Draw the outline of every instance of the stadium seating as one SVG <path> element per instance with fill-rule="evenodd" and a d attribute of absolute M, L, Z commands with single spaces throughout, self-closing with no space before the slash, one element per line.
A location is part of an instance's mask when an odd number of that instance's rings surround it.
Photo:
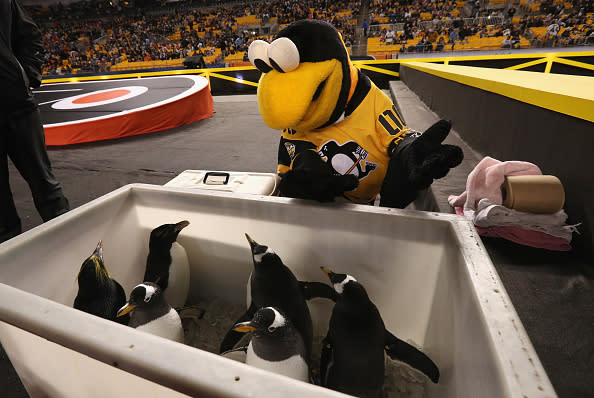
<path fill-rule="evenodd" d="M 201 52 L 207 65 L 244 63 L 245 53 L 252 40 L 260 38 L 266 40 L 273 36 L 257 34 L 261 27 L 282 29 L 295 18 L 316 17 L 330 21 L 342 32 L 350 52 L 363 18 L 359 14 L 359 1 L 337 0 L 329 7 L 304 7 L 299 0 L 274 0 L 270 2 L 254 2 L 207 9 L 191 9 L 180 12 L 157 13 L 144 15 L 104 15 L 90 21 L 84 19 L 58 22 L 42 21 L 51 16 L 52 8 L 29 6 L 30 13 L 40 20 L 46 46 L 50 54 L 44 67 L 44 74 L 113 71 L 181 67 L 183 59 L 197 51 Z M 454 27 L 453 23 L 464 14 L 465 1 L 448 0 L 433 2 L 403 2 L 386 0 L 380 1 L 372 0 L 365 16 L 370 23 L 369 37 L 363 38 L 368 54 L 380 58 L 388 58 L 402 50 L 401 39 L 405 14 L 411 16 L 412 34 L 405 43 L 407 52 L 418 44 L 431 25 L 445 41 L 444 51 L 484 50 L 502 48 L 504 29 L 521 30 L 519 48 L 526 48 L 532 44 L 553 46 L 587 44 L 589 35 L 592 31 L 592 9 L 586 9 L 586 14 L 577 16 L 577 7 L 590 3 L 579 1 L 554 0 L 546 6 L 538 0 L 519 0 L 520 11 L 510 20 L 503 17 L 503 13 L 494 19 L 483 18 L 486 22 L 479 29 L 475 20 L 469 20 L 472 28 L 463 41 L 457 40 L 452 48 L 449 38 L 449 29 L 459 29 L 460 23 Z M 74 2 L 72 6 L 62 6 L 60 15 L 69 15 L 78 10 L 79 15 L 97 15 L 102 7 L 81 10 Z M 557 17 L 562 25 L 557 37 L 546 37 L 547 27 Z M 390 45 L 379 36 L 389 30 L 395 30 L 396 36 Z M 505 0 L 488 0 L 488 5 L 505 5 Z M 551 11 L 550 4 L 558 8 Z M 322 0 L 317 0 L 321 4 L 328 4 Z M 432 43 L 434 49 L 437 40 Z"/>

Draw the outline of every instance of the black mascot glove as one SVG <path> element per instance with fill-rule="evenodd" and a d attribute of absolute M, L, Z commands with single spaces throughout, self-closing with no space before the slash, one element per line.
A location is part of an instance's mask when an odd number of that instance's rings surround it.
<path fill-rule="evenodd" d="M 358 185 L 358 178 L 353 175 L 338 175 L 334 174 L 330 166 L 315 152 L 311 150 L 306 150 L 297 156 L 294 160 L 291 170 L 281 175 L 281 180 L 279 186 L 281 196 L 316 200 L 320 202 L 332 202 L 336 196 L 340 196 L 345 192 L 355 189 Z"/>
<path fill-rule="evenodd" d="M 463 153 L 460 147 L 441 143 L 450 132 L 451 122 L 441 119 L 422 134 L 411 134 L 404 138 L 395 148 L 391 148 L 391 157 L 381 190 L 380 206 L 403 208 L 416 199 L 418 192 L 429 187 L 435 179 L 444 177 L 450 169 L 460 164 L 463 159 Z"/>

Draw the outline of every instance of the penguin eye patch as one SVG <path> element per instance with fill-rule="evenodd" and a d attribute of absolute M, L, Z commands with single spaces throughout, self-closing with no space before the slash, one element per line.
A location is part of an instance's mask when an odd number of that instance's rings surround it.
<path fill-rule="evenodd" d="M 271 333 L 275 331 L 277 328 L 273 326 L 269 326 L 271 327 L 268 327 L 268 331 Z"/>
<path fill-rule="evenodd" d="M 300 60 L 299 50 L 293 41 L 286 37 L 282 37 L 273 41 L 268 48 L 268 55 L 271 65 L 278 71 L 283 73 L 293 71 L 299 66 Z"/>
<path fill-rule="evenodd" d="M 250 45 L 248 49 L 248 56 L 250 63 L 263 73 L 267 73 L 272 70 L 268 54 L 270 44 L 262 40 L 254 40 Z"/>

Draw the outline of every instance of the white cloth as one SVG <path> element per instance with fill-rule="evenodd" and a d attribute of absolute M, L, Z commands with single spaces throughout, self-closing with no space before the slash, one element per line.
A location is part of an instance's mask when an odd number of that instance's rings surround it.
<path fill-rule="evenodd" d="M 553 214 L 539 214 L 517 211 L 497 204 L 489 199 L 482 199 L 478 203 L 473 221 L 475 225 L 480 227 L 503 226 L 518 226 L 527 229 L 541 232 L 571 241 L 572 233 L 577 231 L 577 225 L 567 225 L 566 222 L 568 216 L 563 209 Z"/>

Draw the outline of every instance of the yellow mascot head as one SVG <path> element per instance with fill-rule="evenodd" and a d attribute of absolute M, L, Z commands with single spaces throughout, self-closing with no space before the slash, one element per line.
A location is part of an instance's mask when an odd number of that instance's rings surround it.
<path fill-rule="evenodd" d="M 355 88 L 357 80 L 357 71 L 352 64 L 340 33 L 329 23 L 317 20 L 302 20 L 291 24 L 279 32 L 275 40 L 270 43 L 260 40 L 255 41 L 249 46 L 248 55 L 251 63 L 262 72 L 257 93 L 260 113 L 268 126 L 275 129 L 290 128 L 299 131 L 310 130 L 327 126 L 338 120 L 345 108 Z"/>

